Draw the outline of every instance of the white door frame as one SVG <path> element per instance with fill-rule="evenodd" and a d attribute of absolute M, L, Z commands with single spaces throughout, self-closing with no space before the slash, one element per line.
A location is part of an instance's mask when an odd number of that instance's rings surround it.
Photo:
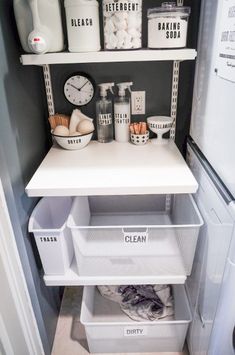
<path fill-rule="evenodd" d="M 0 263 L 2 275 L 4 280 L 1 280 L 0 289 L 0 353 L 2 352 L 8 355 L 13 355 L 22 354 L 21 349 L 24 349 L 24 354 L 25 355 L 42 355 L 44 352 L 34 313 L 27 286 L 19 255 L 11 222 L 8 211 L 1 179 L 0 180 Z M 5 305 L 1 301 L 1 294 L 3 291 L 8 293 L 13 300 L 13 303 L 11 309 L 4 308 Z M 22 333 L 20 339 L 14 336 L 14 332 L 18 327 Z M 8 309 L 9 311 L 9 316 L 7 315 Z M 26 348 L 27 353 L 25 353 Z"/>

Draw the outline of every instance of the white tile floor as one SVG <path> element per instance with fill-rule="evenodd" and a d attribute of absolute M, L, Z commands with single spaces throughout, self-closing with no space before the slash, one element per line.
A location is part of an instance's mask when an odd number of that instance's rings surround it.
<path fill-rule="evenodd" d="M 56 333 L 53 347 L 52 351 L 52 355 L 90 355 L 87 344 L 84 327 L 82 325 L 79 321 L 80 309 L 82 293 L 82 287 L 66 287 L 61 308 L 60 316 L 58 321 Z M 133 353 L 130 355 L 188 355 L 188 352 L 186 350 L 182 353 L 174 353 L 170 352 L 158 353 L 149 353 L 141 354 Z M 119 354 L 99 354 L 102 355 L 129 355 L 125 353 Z"/>

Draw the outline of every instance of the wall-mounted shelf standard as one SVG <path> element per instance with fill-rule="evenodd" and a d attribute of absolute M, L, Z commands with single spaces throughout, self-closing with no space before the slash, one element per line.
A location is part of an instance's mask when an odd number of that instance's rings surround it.
<path fill-rule="evenodd" d="M 195 49 L 190 49 L 185 48 L 185 49 L 156 50 L 148 50 L 150 49 L 143 50 L 121 51 L 102 51 L 98 52 L 78 53 L 70 53 L 66 52 L 58 53 L 49 53 L 40 55 L 32 54 L 25 54 L 21 56 L 21 63 L 24 65 L 40 65 L 61 64 L 84 63 L 94 63 L 117 62 L 132 62 L 155 61 L 178 61 L 193 60 L 197 57 L 197 53 Z"/>
<path fill-rule="evenodd" d="M 193 175 L 172 139 L 168 144 L 162 145 L 156 145 L 150 142 L 143 146 L 136 146 L 129 143 L 118 143 L 114 141 L 107 144 L 103 144 L 93 140 L 85 149 L 74 151 L 67 151 L 55 146 L 53 146 L 37 170 L 26 188 L 28 196 L 75 196 L 106 195 L 154 194 L 196 193 L 198 185 Z"/>

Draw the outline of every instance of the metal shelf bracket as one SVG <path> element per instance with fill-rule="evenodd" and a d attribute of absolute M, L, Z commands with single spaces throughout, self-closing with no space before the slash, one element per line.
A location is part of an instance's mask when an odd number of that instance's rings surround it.
<path fill-rule="evenodd" d="M 52 83 L 51 78 L 50 67 L 47 63 L 46 65 L 43 65 L 43 69 L 44 81 L 46 93 L 47 100 L 48 112 L 50 116 L 55 114 L 54 100 L 53 96 Z"/>

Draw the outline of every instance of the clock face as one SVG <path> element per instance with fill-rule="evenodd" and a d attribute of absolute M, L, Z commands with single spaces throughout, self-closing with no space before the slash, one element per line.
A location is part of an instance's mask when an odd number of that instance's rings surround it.
<path fill-rule="evenodd" d="M 67 79 L 64 85 L 64 92 L 65 96 L 69 102 L 77 106 L 80 106 L 88 104 L 92 99 L 94 95 L 94 86 L 91 80 L 91 79 L 86 76 L 81 74 L 77 74 L 72 76 Z"/>

